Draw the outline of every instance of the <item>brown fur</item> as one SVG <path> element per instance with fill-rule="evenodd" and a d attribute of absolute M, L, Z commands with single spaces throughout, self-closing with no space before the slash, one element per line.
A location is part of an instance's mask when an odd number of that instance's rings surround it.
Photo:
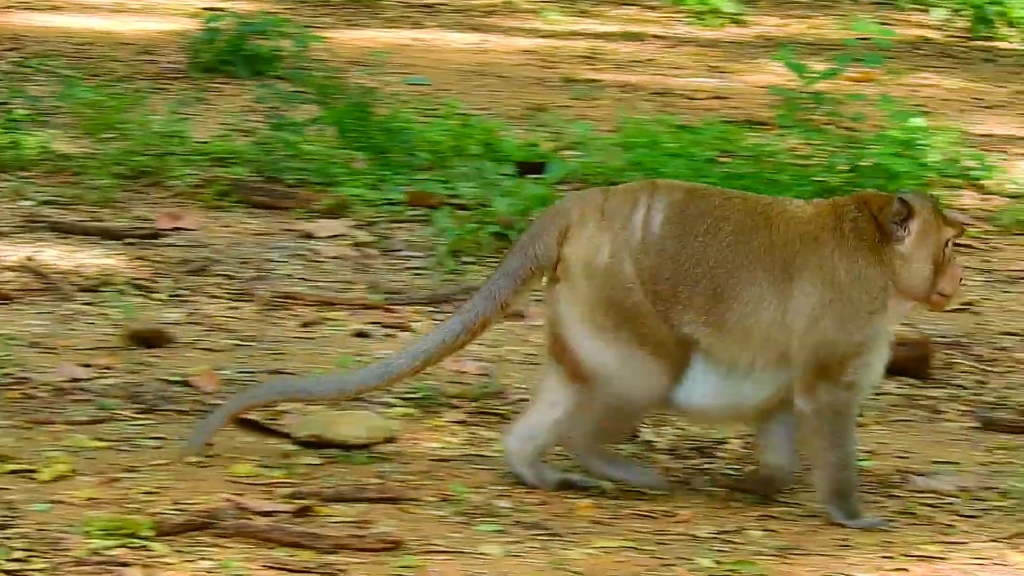
<path fill-rule="evenodd" d="M 487 329 L 524 287 L 541 276 L 547 277 L 549 367 L 527 410 L 505 435 L 506 456 L 514 473 L 527 484 L 543 488 L 593 485 L 592 479 L 555 470 L 541 460 L 550 447 L 561 442 L 583 467 L 599 477 L 657 489 L 669 486 L 659 474 L 606 448 L 633 430 L 650 410 L 670 409 L 694 420 L 712 423 L 745 422 L 753 424 L 759 466 L 741 485 L 769 496 L 790 484 L 800 463 L 795 444 L 798 419 L 807 433 L 815 482 L 831 520 L 850 527 L 875 527 L 883 521 L 863 515 L 857 502 L 855 419 L 860 401 L 883 376 L 892 340 L 891 328 L 915 302 L 941 310 L 958 292 L 962 272 L 952 253 L 952 240 L 963 234 L 962 220 L 944 214 L 928 195 L 862 193 L 826 200 L 805 201 L 763 196 L 682 182 L 653 180 L 572 193 L 543 213 L 509 252 L 492 276 L 472 299 L 433 332 L 388 359 L 351 374 L 277 380 L 242 392 L 214 411 L 194 430 L 187 451 L 199 452 L 222 425 L 240 411 L 283 400 L 345 398 L 403 380 L 444 359 Z"/>

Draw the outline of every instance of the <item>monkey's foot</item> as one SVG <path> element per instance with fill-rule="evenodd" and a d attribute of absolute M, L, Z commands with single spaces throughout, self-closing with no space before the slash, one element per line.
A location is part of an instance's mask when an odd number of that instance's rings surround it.
<path fill-rule="evenodd" d="M 654 470 L 642 465 L 635 461 L 605 449 L 575 452 L 574 456 L 580 464 L 595 476 L 608 480 L 623 483 L 638 488 L 650 490 L 669 491 L 671 487 L 670 482 Z"/>
<path fill-rule="evenodd" d="M 863 530 L 868 530 L 879 529 L 888 527 L 889 522 L 883 518 L 877 517 L 863 517 L 854 519 L 840 518 L 832 515 L 831 521 L 847 528 Z"/>
<path fill-rule="evenodd" d="M 527 475 L 513 470 L 513 476 L 522 484 L 530 487 L 548 491 L 587 491 L 605 488 L 605 484 L 599 480 L 584 475 L 562 472 L 549 467 L 545 467 L 540 470 L 532 470 Z"/>

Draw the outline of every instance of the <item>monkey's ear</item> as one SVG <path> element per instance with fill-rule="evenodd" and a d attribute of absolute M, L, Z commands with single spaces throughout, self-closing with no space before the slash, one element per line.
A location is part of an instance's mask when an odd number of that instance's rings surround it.
<path fill-rule="evenodd" d="M 883 221 L 888 226 L 890 239 L 895 243 L 903 242 L 908 236 L 910 223 L 913 218 L 913 206 L 905 194 L 899 194 L 892 197 L 892 201 Z"/>
<path fill-rule="evenodd" d="M 906 194 L 867 193 L 863 195 L 860 200 L 874 218 L 881 234 L 887 242 L 898 243 L 904 242 L 909 234 L 910 223 L 914 216 L 913 205 Z"/>

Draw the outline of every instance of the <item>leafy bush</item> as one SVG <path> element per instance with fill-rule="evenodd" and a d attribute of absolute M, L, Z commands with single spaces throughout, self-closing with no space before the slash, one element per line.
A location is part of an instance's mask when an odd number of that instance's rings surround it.
<path fill-rule="evenodd" d="M 741 0 L 667 0 L 670 4 L 687 10 L 695 21 L 701 24 L 711 26 L 721 26 L 727 24 L 744 22 L 744 8 Z"/>
<path fill-rule="evenodd" d="M 897 5 L 916 5 L 927 7 L 934 16 L 940 19 L 955 17 L 968 20 L 971 37 L 978 39 L 1009 38 L 1020 40 L 1020 35 L 1024 28 L 1024 0 L 898 0 Z"/>
<path fill-rule="evenodd" d="M 916 7 L 927 8 L 931 16 L 941 21 L 956 19 L 966 21 L 971 37 L 975 39 L 1008 39 L 1020 42 L 1024 28 L 1024 0 L 892 0 L 891 4 L 900 9 Z M 698 23 L 714 26 L 743 22 L 745 10 L 742 0 L 667 0 L 670 4 L 686 9 Z"/>
<path fill-rule="evenodd" d="M 518 235 L 534 213 L 557 199 L 561 190 L 654 177 L 675 178 L 776 195 L 823 197 L 869 188 L 885 191 L 971 185 L 989 180 L 996 170 L 986 156 L 970 148 L 955 129 L 935 125 L 925 112 L 889 96 L 839 95 L 823 89 L 827 82 L 857 66 L 883 70 L 892 32 L 862 21 L 852 31 L 863 40 L 852 40 L 830 66 L 819 69 L 801 62 L 794 50 L 783 46 L 777 57 L 801 81 L 798 89 L 775 87 L 778 103 L 775 126 L 757 126 L 710 117 L 695 123 L 672 117 L 623 117 L 610 129 L 561 117 L 538 118 L 530 127 L 517 127 L 491 116 L 469 111 L 458 102 L 384 93 L 334 73 L 280 68 L 284 80 L 264 80 L 250 87 L 262 112 L 226 118 L 220 130 L 199 137 L 190 120 L 188 99 L 157 106 L 143 86 L 135 89 L 66 77 L 53 103 L 8 91 L 0 111 L 0 140 L 17 143 L 0 149 L 0 160 L 11 170 L 57 170 L 78 178 L 110 200 L 123 187 L 141 184 L 168 186 L 198 194 L 229 198 L 231 188 L 218 183 L 261 179 L 336 195 L 355 210 L 411 212 L 405 198 L 411 191 L 442 198 L 444 207 L 419 213 L 431 219 L 443 241 L 442 253 L 487 250 Z M 546 160 L 546 171 L 539 177 L 519 177 L 516 162 L 524 160 Z M 50 154 L 46 137 L 56 128 L 78 144 Z"/>
<path fill-rule="evenodd" d="M 190 69 L 195 73 L 227 76 L 245 79 L 266 77 L 279 75 L 289 64 L 293 66 L 307 55 L 311 44 L 321 39 L 286 18 L 260 13 L 252 17 L 232 12 L 217 12 L 206 17 L 202 30 L 191 38 L 187 45 Z"/>
<path fill-rule="evenodd" d="M 50 137 L 41 129 L 45 117 L 39 109 L 37 100 L 31 97 L 22 89 L 10 84 L 0 77 L 0 173 L 27 170 L 45 161 L 52 152 L 52 143 Z"/>

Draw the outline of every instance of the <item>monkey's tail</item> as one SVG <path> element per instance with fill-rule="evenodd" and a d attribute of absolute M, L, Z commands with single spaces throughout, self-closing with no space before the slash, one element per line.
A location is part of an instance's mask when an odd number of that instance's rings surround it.
<path fill-rule="evenodd" d="M 450 317 L 434 330 L 388 358 L 351 373 L 282 378 L 251 387 L 233 396 L 209 414 L 195 428 L 183 452 L 183 456 L 201 453 L 213 435 L 237 414 L 264 405 L 293 400 L 343 399 L 391 385 L 418 374 L 461 349 L 490 327 L 496 318 L 501 317 L 519 291 L 537 277 L 551 273 L 557 265 L 563 241 L 569 228 L 570 212 L 565 198 L 543 212 L 518 240 L 481 288 Z"/>

